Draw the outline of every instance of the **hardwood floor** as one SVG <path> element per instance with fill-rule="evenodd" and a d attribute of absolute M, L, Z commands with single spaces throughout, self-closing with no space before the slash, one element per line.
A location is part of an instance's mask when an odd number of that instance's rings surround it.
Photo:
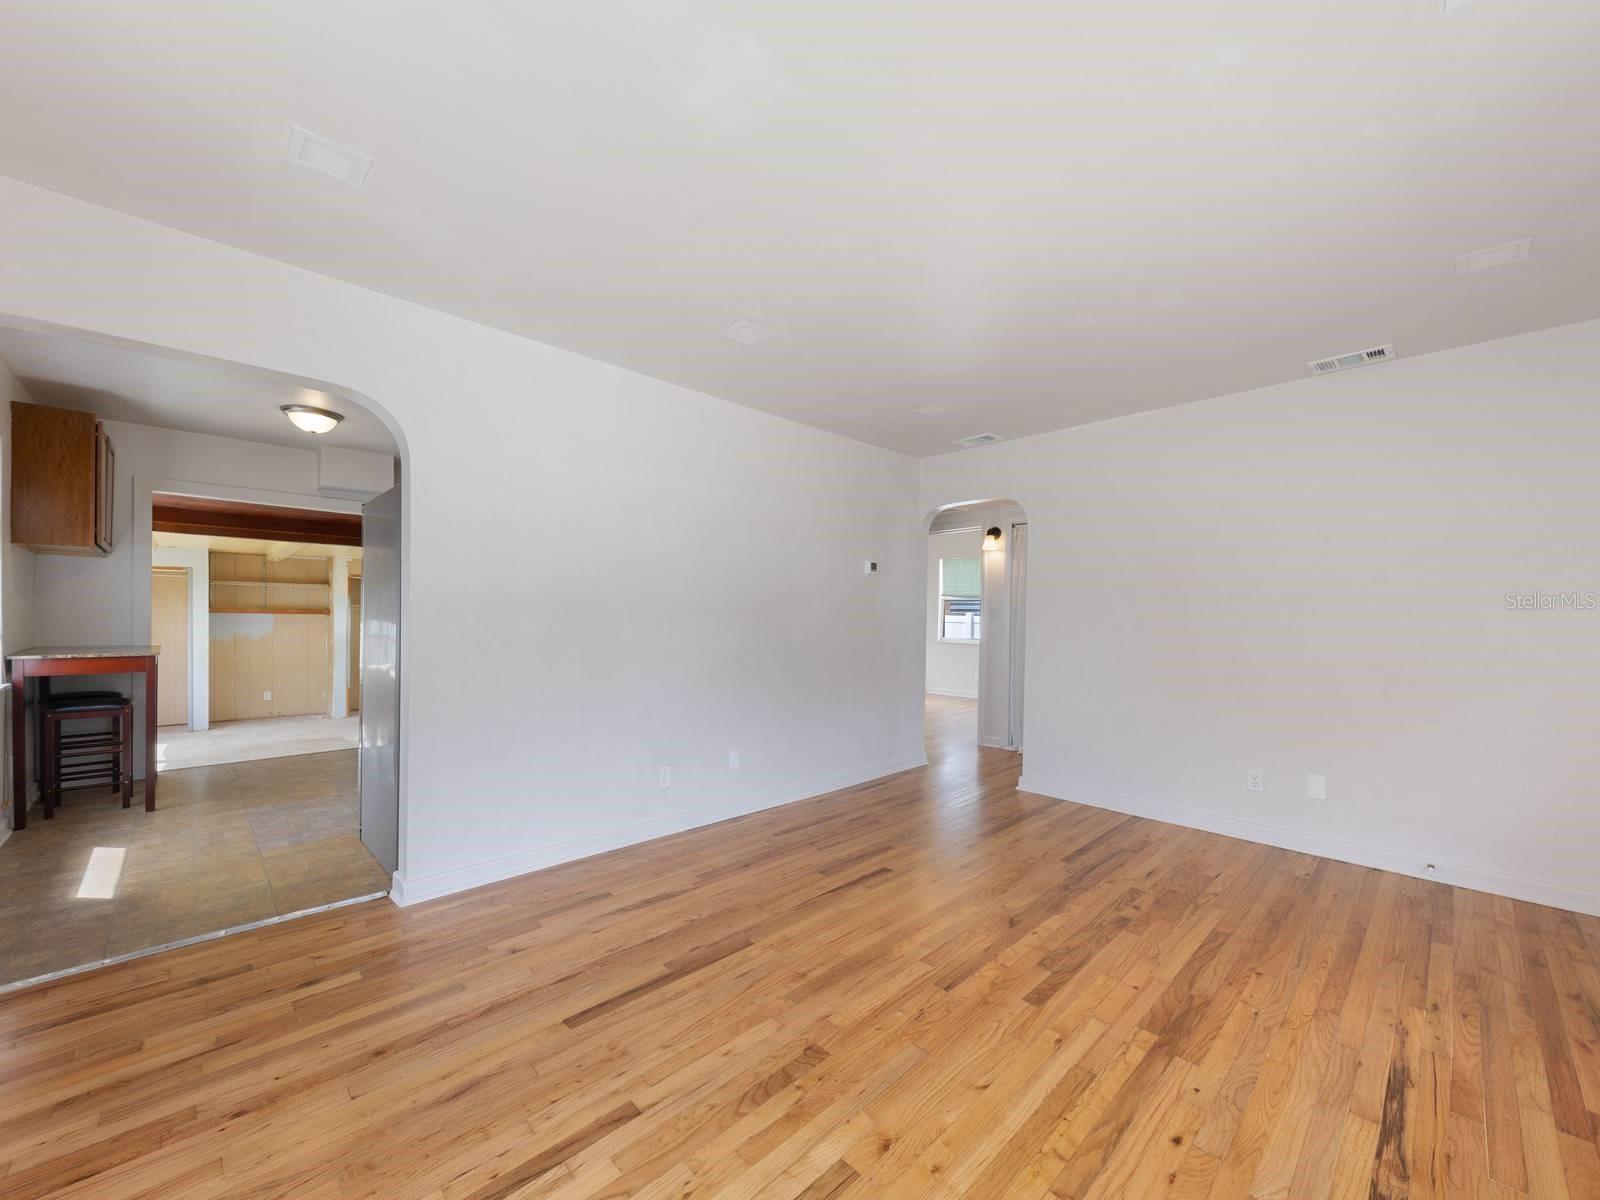
<path fill-rule="evenodd" d="M 1600 920 L 1017 793 L 1017 756 L 934 739 L 930 768 L 403 911 L 381 901 L 121 966 L 0 1001 L 0 1195 L 108 1200 L 699 1197 L 865 1198 L 1252 1197 L 1600 1197 Z M 932 725 L 961 729 L 955 702 L 935 702 Z"/>

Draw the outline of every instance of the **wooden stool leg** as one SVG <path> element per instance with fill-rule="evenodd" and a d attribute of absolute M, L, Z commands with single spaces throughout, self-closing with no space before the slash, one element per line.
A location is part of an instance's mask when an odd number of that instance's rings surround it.
<path fill-rule="evenodd" d="M 59 732 L 58 721 L 52 716 L 47 715 L 41 722 L 42 728 L 41 733 L 43 752 L 39 768 L 41 799 L 46 820 L 52 819 L 54 814 L 55 790 L 59 782 L 60 763 L 56 743 Z"/>
<path fill-rule="evenodd" d="M 121 749 L 118 759 L 120 766 L 120 783 L 122 794 L 121 806 L 125 809 L 131 806 L 133 783 L 133 708 L 130 703 L 122 709 L 118 719 Z M 154 771 L 154 763 L 150 763 L 148 770 Z"/>

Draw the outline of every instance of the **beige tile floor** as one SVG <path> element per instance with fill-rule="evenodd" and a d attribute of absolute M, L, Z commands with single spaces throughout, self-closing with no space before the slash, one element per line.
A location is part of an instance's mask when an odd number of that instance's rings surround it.
<path fill-rule="evenodd" d="M 0 985 L 241 924 L 388 889 L 388 876 L 359 841 L 357 830 L 356 751 L 343 751 L 162 772 L 158 811 L 146 814 L 138 788 L 131 809 L 121 809 L 119 798 L 100 788 L 74 791 L 49 822 L 36 809 L 27 828 L 0 845 Z"/>

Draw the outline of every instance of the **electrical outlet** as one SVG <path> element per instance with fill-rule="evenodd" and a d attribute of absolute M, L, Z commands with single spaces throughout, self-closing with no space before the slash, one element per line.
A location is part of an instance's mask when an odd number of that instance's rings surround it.
<path fill-rule="evenodd" d="M 262 692 L 262 700 L 269 703 L 272 699 L 272 693 L 269 689 Z"/>
<path fill-rule="evenodd" d="M 1254 792 L 1262 792 L 1264 788 L 1264 771 L 1260 769 L 1248 769 L 1247 774 L 1247 789 Z"/>
<path fill-rule="evenodd" d="M 733 770 L 737 770 L 741 768 L 741 754 L 738 749 L 728 751 L 728 769 Z"/>
<path fill-rule="evenodd" d="M 1306 796 L 1311 799 L 1322 800 L 1327 800 L 1326 783 L 1326 776 L 1321 774 L 1307 772 L 1306 777 Z"/>
<path fill-rule="evenodd" d="M 670 766 L 661 766 L 658 770 L 658 786 L 661 788 L 669 788 L 672 784 L 672 770 Z"/>

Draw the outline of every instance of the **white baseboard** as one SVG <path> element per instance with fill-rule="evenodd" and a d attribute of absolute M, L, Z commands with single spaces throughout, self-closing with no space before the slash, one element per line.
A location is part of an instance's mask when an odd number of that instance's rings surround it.
<path fill-rule="evenodd" d="M 924 689 L 928 695 L 973 700 L 979 699 L 976 691 L 960 691 L 928 687 Z"/>
<path fill-rule="evenodd" d="M 1018 784 L 1019 790 L 1354 864 L 1389 871 L 1600 917 L 1600 892 L 1470 866 L 1423 858 L 1399 851 L 1302 832 L 1031 775 L 1024 775 Z"/>
<path fill-rule="evenodd" d="M 843 771 L 761 793 L 670 814 L 661 817 L 523 851 L 463 867 L 410 879 L 398 871 L 392 876 L 390 897 L 397 905 L 408 906 L 560 864 L 851 787 L 906 770 L 928 765 L 926 757 L 920 754 L 855 770 Z"/>

